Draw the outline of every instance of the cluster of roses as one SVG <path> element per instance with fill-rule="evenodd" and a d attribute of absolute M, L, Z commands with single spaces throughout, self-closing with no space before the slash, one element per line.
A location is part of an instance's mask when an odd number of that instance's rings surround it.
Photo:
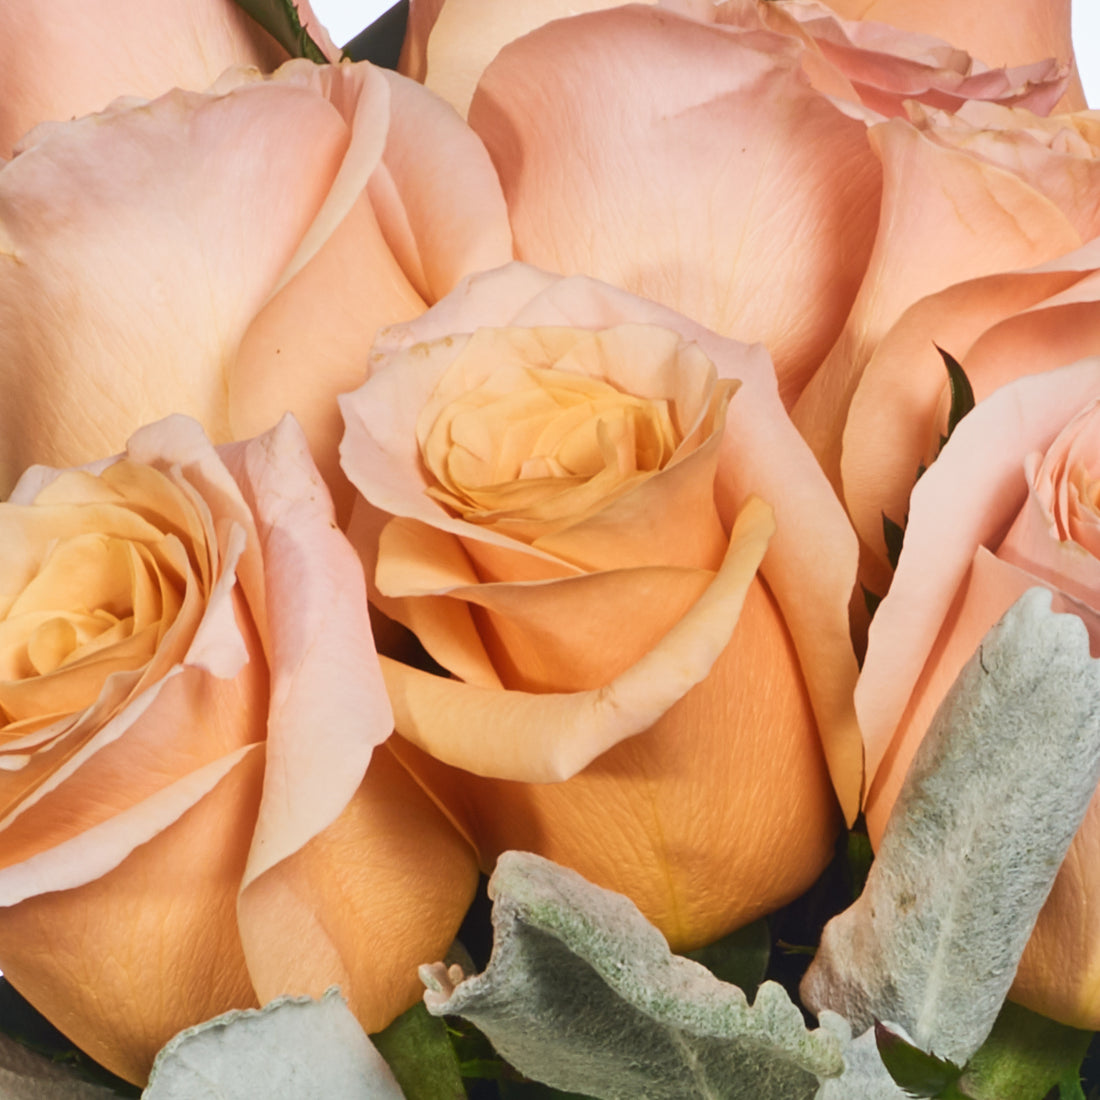
<path fill-rule="evenodd" d="M 365 64 L 294 62 L 227 0 L 161 5 L 14 2 L 0 56 L 0 332 L 0 969 L 72 1039 L 118 1073 L 139 1082 L 170 1035 L 219 1012 L 338 983 L 366 1029 L 379 1030 L 418 998 L 417 964 L 444 957 L 484 869 L 507 847 L 537 851 L 631 897 L 679 950 L 708 942 L 801 894 L 830 859 L 837 830 L 862 809 L 876 838 L 931 714 L 983 634 L 1026 587 L 1043 583 L 1100 635 L 1100 117 L 1087 113 L 1071 64 L 1068 0 L 835 2 L 414 0 L 399 76 Z M 1077 1026 L 1100 1026 L 1100 805 L 1086 819 L 1022 962 L 1015 997 Z M 979 401 L 939 454 L 949 390 L 938 345 L 959 359 Z M 884 541 L 882 515 L 905 532 L 896 572 Z M 884 597 L 868 633 L 861 588 Z M 338 61 L 325 32 L 300 4 L 314 38 Z"/>

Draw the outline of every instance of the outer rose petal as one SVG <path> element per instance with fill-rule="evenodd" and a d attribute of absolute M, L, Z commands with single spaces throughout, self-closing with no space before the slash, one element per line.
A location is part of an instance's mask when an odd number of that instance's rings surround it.
<path fill-rule="evenodd" d="M 860 380 L 845 425 L 841 467 L 845 500 L 860 538 L 878 560 L 885 580 L 889 573 L 882 529 L 883 513 L 899 523 L 905 517 L 917 467 L 931 458 L 946 424 L 945 371 L 935 345 L 947 349 L 962 365 L 979 401 L 1000 386 L 1022 375 L 1047 371 L 1100 351 L 1100 242 L 1092 243 L 1030 271 L 1010 272 L 959 283 L 916 303 L 903 313 L 878 346 Z"/>
<path fill-rule="evenodd" d="M 562 783 L 534 784 L 485 779 L 441 766 L 395 736 L 392 746 L 448 805 L 476 844 L 487 868 L 505 848 L 528 848 L 573 867 L 593 881 L 629 895 L 678 951 L 700 946 L 786 902 L 808 888 L 828 860 L 836 811 L 806 695 L 790 689 L 797 680 L 797 657 L 773 599 L 758 579 L 751 585 L 734 635 L 705 682 L 688 693 L 647 731 L 612 748 L 574 777 Z M 753 823 L 752 827 L 730 827 L 733 820 Z M 783 775 L 779 786 L 762 777 Z"/>
<path fill-rule="evenodd" d="M 487 66 L 502 47 L 550 21 L 618 6 L 622 0 L 427 0 L 415 0 L 411 7 L 407 36 L 402 49 L 399 71 L 420 81 L 448 102 L 465 117 L 479 79 Z"/>
<path fill-rule="evenodd" d="M 141 0 L 111 0 L 91 6 L 78 0 L 60 0 L 46 5 L 33 0 L 13 0 L 5 6 L 5 33 L 0 44 L 0 157 L 8 158 L 18 137 L 43 120 L 61 120 L 101 110 L 115 97 L 125 94 L 153 98 L 175 87 L 204 89 L 232 64 L 253 65 L 269 71 L 287 59 L 285 53 L 266 32 L 230 0 L 200 0 L 183 4 L 146 3 Z"/>
<path fill-rule="evenodd" d="M 381 321 L 413 316 L 427 306 L 412 284 L 429 270 L 428 293 L 468 269 L 510 258 L 506 211 L 490 164 L 478 140 L 423 91 L 408 83 L 391 97 L 391 79 L 366 64 L 320 67 L 293 61 L 267 82 L 245 73 L 226 74 L 212 96 L 175 92 L 135 111 L 121 105 L 103 116 L 41 128 L 33 145 L 0 171 L 0 384 L 10 371 L 20 379 L 0 419 L 0 494 L 10 487 L 15 471 L 35 461 L 64 466 L 119 449 L 134 427 L 173 410 L 195 415 L 217 442 L 264 431 L 289 408 L 299 414 L 324 473 L 335 472 L 334 394 L 360 381 L 373 332 Z M 424 217 L 419 170 L 436 179 L 437 161 L 408 162 L 408 131 L 418 127 L 455 182 L 448 205 Z M 378 172 L 387 196 L 379 209 L 363 191 Z M 417 264 L 407 275 L 388 244 L 392 238 Z"/>
<path fill-rule="evenodd" d="M 236 896 L 261 791 L 263 750 L 251 753 L 204 799 L 106 875 L 76 889 L 40 894 L 12 907 L 0 907 L 4 976 L 78 1046 L 112 1071 L 136 1083 L 144 1083 L 157 1051 L 176 1032 L 232 1007 L 251 1007 L 256 1003 L 239 942 L 236 914 Z"/>
<path fill-rule="evenodd" d="M 1072 65 L 1074 58 L 1071 35 L 1070 0 L 1026 0 L 1013 6 L 1011 18 L 1005 18 L 1004 12 L 982 0 L 828 0 L 830 7 L 844 18 L 881 21 L 911 31 L 933 34 L 961 48 L 990 65 L 1021 65 L 1052 57 Z M 1077 76 L 1060 110 L 1084 109 L 1085 101 Z"/>
<path fill-rule="evenodd" d="M 673 308 L 719 333 L 766 344 L 776 364 L 785 401 L 791 403 L 820 362 L 843 324 L 869 254 L 880 184 L 879 168 L 866 143 L 865 128 L 808 87 L 798 67 L 801 48 L 793 39 L 767 32 L 740 34 L 649 8 L 628 6 L 551 23 L 506 47 L 487 68 L 470 109 L 470 124 L 484 139 L 500 175 L 512 220 L 518 258 L 567 274 L 583 272 Z"/>
<path fill-rule="evenodd" d="M 379 1031 L 423 996 L 416 968 L 426 959 L 443 957 L 453 941 L 477 886 L 477 861 L 472 849 L 391 754 L 388 743 L 376 749 L 364 783 L 332 824 L 246 890 L 240 902 L 241 933 L 255 990 L 264 1001 L 284 993 L 319 995 L 330 985 L 337 983 L 366 1031 Z"/>
<path fill-rule="evenodd" d="M 934 124 L 927 133 L 898 118 L 871 128 L 870 137 L 884 165 L 882 210 L 875 247 L 858 294 L 841 336 L 801 396 L 791 415 L 836 486 L 840 483 L 841 437 L 849 406 L 860 377 L 879 342 L 905 309 L 925 296 L 961 280 L 1041 263 L 1081 245 L 1083 237 L 1067 216 L 1042 190 L 1030 162 L 1017 173 L 938 140 Z M 1015 141 L 1026 148 L 1033 141 L 1026 133 L 1007 130 L 991 134 L 1001 150 Z"/>

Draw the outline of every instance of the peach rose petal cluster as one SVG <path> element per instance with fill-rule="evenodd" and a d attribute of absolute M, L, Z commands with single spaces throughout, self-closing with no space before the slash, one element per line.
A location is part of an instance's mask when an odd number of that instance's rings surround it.
<path fill-rule="evenodd" d="M 370 633 L 362 572 L 353 550 L 334 524 L 331 501 L 296 425 L 289 418 L 261 437 L 215 450 L 194 421 L 175 416 L 138 431 L 121 456 L 80 469 L 31 468 L 0 509 L 0 964 L 7 979 L 76 1043 L 118 1074 L 143 1082 L 158 1048 L 184 1026 L 288 992 L 317 994 L 338 981 L 365 1025 L 382 1026 L 417 997 L 407 974 L 423 954 L 446 949 L 473 889 L 472 854 L 381 746 L 393 724 Z M 417 931 L 394 927 L 385 902 L 399 901 Z M 363 966 L 363 937 L 384 957 Z"/>
<path fill-rule="evenodd" d="M 828 862 L 841 804 L 850 816 L 859 801 L 862 753 L 850 706 L 856 666 L 846 623 L 856 548 L 844 514 L 783 410 L 766 353 L 718 337 L 673 312 L 586 278 L 562 279 L 516 264 L 472 279 L 416 322 L 388 330 L 375 346 L 368 383 L 340 400 L 348 428 L 341 450 L 345 472 L 363 495 L 349 531 L 367 563 L 373 601 L 406 629 L 451 676 L 434 675 L 400 659 L 381 660 L 395 715 L 394 752 L 415 772 L 476 846 L 486 868 L 505 847 L 533 849 L 631 897 L 677 947 L 698 946 L 798 895 Z"/>
<path fill-rule="evenodd" d="M 483 147 L 448 107 L 415 83 L 365 63 L 322 66 L 293 60 L 267 78 L 254 70 L 229 69 L 208 92 L 173 91 L 148 103 L 122 99 L 97 116 L 42 124 L 23 139 L 14 158 L 0 167 L 0 384 L 7 396 L 0 410 L 0 493 L 8 491 L 21 470 L 35 461 L 63 467 L 117 451 L 136 427 L 175 411 L 196 417 L 218 444 L 264 432 L 290 409 L 301 422 L 322 472 L 339 493 L 335 447 L 340 432 L 335 395 L 362 382 L 367 351 L 378 325 L 416 316 L 469 273 L 511 260 L 511 237 L 499 184 Z"/>

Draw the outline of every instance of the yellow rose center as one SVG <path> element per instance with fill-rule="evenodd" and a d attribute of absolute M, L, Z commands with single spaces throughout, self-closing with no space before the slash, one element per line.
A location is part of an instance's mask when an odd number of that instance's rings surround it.
<path fill-rule="evenodd" d="M 96 476 L 79 470 L 62 474 L 30 505 L 0 503 L 0 539 L 6 548 L 0 555 L 4 590 L 0 590 L 0 720 L 3 740 L 8 742 L 94 704 L 113 675 L 137 674 L 149 664 L 183 607 L 191 576 L 210 572 L 189 556 L 186 546 L 201 525 L 183 494 L 159 471 L 123 461 Z"/>

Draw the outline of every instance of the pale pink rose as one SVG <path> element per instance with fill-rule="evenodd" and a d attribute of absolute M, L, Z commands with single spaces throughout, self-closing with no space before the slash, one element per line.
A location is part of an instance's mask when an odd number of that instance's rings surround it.
<path fill-rule="evenodd" d="M 382 659 L 399 736 L 390 743 L 474 840 L 486 868 L 505 847 L 534 849 L 630 896 L 679 948 L 702 944 L 800 894 L 827 863 L 841 805 L 850 816 L 858 802 L 863 764 L 850 701 L 856 668 L 846 619 L 855 563 L 853 538 L 842 510 L 783 410 L 767 353 L 724 339 L 669 310 L 590 279 L 555 277 L 522 264 L 470 279 L 419 320 L 387 330 L 375 345 L 369 382 L 340 400 L 348 427 L 341 451 L 345 471 L 370 505 L 358 505 L 349 531 L 367 563 L 373 601 L 407 629 L 454 678 L 432 675 L 403 660 Z"/>
<path fill-rule="evenodd" d="M 1075 65 L 1071 34 L 1071 0 L 1017 0 L 1009 10 L 982 0 L 828 0 L 830 7 L 844 18 L 881 21 L 909 31 L 936 35 L 993 66 L 1026 65 L 1052 56 L 1067 65 Z M 1075 74 L 1070 92 L 1059 109 L 1069 111 L 1078 110 L 1086 106 L 1079 80 Z"/>
<path fill-rule="evenodd" d="M 792 415 L 834 483 L 840 485 L 841 439 L 851 400 L 881 341 L 910 306 L 952 284 L 1049 261 L 1079 247 L 1100 234 L 1100 206 L 1093 199 L 1100 189 L 1100 117 L 1091 112 L 1045 117 L 991 103 L 969 102 L 954 114 L 913 106 L 912 121 L 896 118 L 871 127 L 868 136 L 883 162 L 884 178 L 879 230 L 866 275 L 840 338 L 800 397 Z M 933 339 L 952 322 L 945 313 L 927 333 L 923 350 L 934 356 Z"/>
<path fill-rule="evenodd" d="M 448 946 L 477 880 L 471 852 L 383 747 L 393 723 L 372 643 L 361 566 L 334 522 L 330 497 L 291 418 L 257 439 L 215 450 L 194 421 L 175 416 L 138 431 L 120 457 L 79 469 L 31 468 L 0 508 L 0 719 L 4 725 L 0 750 L 0 968 L 16 988 L 78 1045 L 130 1081 L 144 1081 L 157 1049 L 177 1031 L 223 1011 L 291 992 L 318 994 L 338 982 L 365 1026 L 380 1028 L 417 998 L 416 964 Z"/>
<path fill-rule="evenodd" d="M 869 258 L 881 185 L 880 167 L 867 142 L 866 127 L 809 86 L 801 69 L 802 43 L 788 35 L 707 24 L 657 8 L 631 5 L 551 22 L 502 48 L 481 77 L 469 111 L 469 123 L 485 142 L 499 174 L 509 209 L 517 258 L 568 275 L 584 273 L 671 307 L 724 336 L 765 343 L 775 363 L 785 403 L 795 399 L 841 330 Z"/>
<path fill-rule="evenodd" d="M 370 343 L 379 324 L 414 317 L 468 273 L 509 260 L 512 242 L 498 182 L 482 145 L 446 105 L 413 82 L 365 64 L 322 66 L 295 60 L 267 79 L 254 71 L 229 70 L 208 93 L 174 91 L 147 104 L 120 101 L 100 115 L 37 127 L 0 174 L 0 389 L 0 495 L 32 461 L 65 466 L 117 451 L 137 426 L 174 411 L 198 418 L 216 442 L 255 435 L 291 409 L 300 420 L 324 475 L 335 478 L 339 418 L 333 397 L 363 380 Z"/>
<path fill-rule="evenodd" d="M 993 392 L 963 419 L 943 451 L 912 492 L 904 544 L 893 583 L 870 626 L 868 649 L 855 696 L 867 753 L 866 817 L 873 842 L 878 840 L 911 760 L 943 696 L 990 626 L 1030 587 L 1041 584 L 1054 592 L 1054 610 L 1080 615 L 1088 629 L 1094 654 L 1100 648 L 1100 517 L 1094 488 L 1100 475 L 1100 358 L 1093 357 L 1069 366 L 1018 379 Z M 1095 798 L 1067 856 L 1024 955 L 1012 994 L 1014 999 L 1056 1020 L 1092 1030 L 1100 1023 L 1100 800 Z"/>

